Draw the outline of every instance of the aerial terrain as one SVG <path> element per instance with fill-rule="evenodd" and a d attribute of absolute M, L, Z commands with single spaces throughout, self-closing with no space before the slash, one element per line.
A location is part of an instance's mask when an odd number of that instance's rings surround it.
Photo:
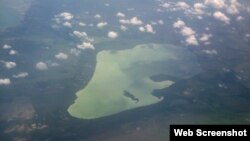
<path fill-rule="evenodd" d="M 0 141 L 146 141 L 169 141 L 169 124 L 250 124 L 250 1 L 244 0 L 105 0 L 0 0 Z"/>

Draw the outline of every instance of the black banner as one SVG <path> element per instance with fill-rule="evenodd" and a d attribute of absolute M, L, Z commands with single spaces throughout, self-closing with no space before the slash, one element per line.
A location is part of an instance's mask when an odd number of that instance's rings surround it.
<path fill-rule="evenodd" d="M 185 139 L 189 139 L 193 141 L 195 140 L 208 139 L 222 140 L 230 138 L 231 139 L 238 139 L 241 141 L 250 141 L 250 125 L 170 125 L 170 141 L 182 141 Z"/>

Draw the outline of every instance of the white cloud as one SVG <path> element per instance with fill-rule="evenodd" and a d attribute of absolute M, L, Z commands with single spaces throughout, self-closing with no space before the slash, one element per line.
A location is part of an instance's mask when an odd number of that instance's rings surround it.
<path fill-rule="evenodd" d="M 21 73 L 11 76 L 14 78 L 24 78 L 28 76 L 29 75 L 28 72 L 19 72 Z"/>
<path fill-rule="evenodd" d="M 152 26 L 153 25 L 148 24 L 144 26 L 146 27 L 145 28 L 148 33 L 150 33 L 154 34 L 155 32 Z"/>
<path fill-rule="evenodd" d="M 243 18 L 245 17 L 239 16 L 235 19 L 238 21 L 241 21 L 245 19 Z"/>
<path fill-rule="evenodd" d="M 72 26 L 73 25 L 69 22 L 64 22 L 63 25 L 64 26 L 71 28 Z"/>
<path fill-rule="evenodd" d="M 143 23 L 140 19 L 136 17 L 132 17 L 130 20 L 126 20 L 122 19 L 121 18 L 120 23 L 125 24 L 138 25 L 142 25 Z"/>
<path fill-rule="evenodd" d="M 217 55 L 219 53 L 215 50 L 213 49 L 211 50 L 202 50 L 203 53 L 210 55 Z"/>
<path fill-rule="evenodd" d="M 81 50 L 73 48 L 74 49 L 70 49 L 70 53 L 76 56 L 79 56 L 81 54 Z"/>
<path fill-rule="evenodd" d="M 185 26 L 185 22 L 179 19 L 173 24 L 174 29 L 175 28 L 183 28 Z"/>
<path fill-rule="evenodd" d="M 243 9 L 241 4 L 237 1 L 239 0 L 205 0 L 205 4 L 208 5 L 210 5 L 218 9 L 225 9 L 228 14 L 230 14 L 234 15 L 239 14 L 241 8 L 242 9 Z"/>
<path fill-rule="evenodd" d="M 56 58 L 60 60 L 64 60 L 68 59 L 68 55 L 64 53 L 61 52 L 57 54 L 56 53 L 55 58 Z"/>
<path fill-rule="evenodd" d="M 177 2 L 176 5 L 177 7 L 185 10 L 191 7 L 186 3 L 184 2 Z"/>
<path fill-rule="evenodd" d="M 56 62 L 54 62 L 50 60 L 46 62 L 48 66 L 55 67 L 59 66 L 61 65 Z"/>
<path fill-rule="evenodd" d="M 190 36 L 195 34 L 195 32 L 192 28 L 185 26 L 181 29 L 181 34 L 184 36 Z"/>
<path fill-rule="evenodd" d="M 195 3 L 194 5 L 194 9 L 195 13 L 200 15 L 204 13 L 204 9 L 207 7 L 202 3 Z"/>
<path fill-rule="evenodd" d="M 9 55 L 16 55 L 17 53 L 17 51 L 15 50 L 10 50 Z"/>
<path fill-rule="evenodd" d="M 250 38 L 250 33 L 248 33 L 246 34 L 245 35 L 246 38 Z"/>
<path fill-rule="evenodd" d="M 73 31 L 73 33 L 76 37 L 80 38 L 84 38 L 87 37 L 87 33 L 86 32 L 82 32 L 78 31 L 74 30 L 76 31 Z"/>
<path fill-rule="evenodd" d="M 165 8 L 169 8 L 171 6 L 170 3 L 166 2 L 161 5 L 161 6 Z"/>
<path fill-rule="evenodd" d="M 210 31 L 210 28 L 209 27 L 205 27 L 205 28 L 206 31 Z"/>
<path fill-rule="evenodd" d="M 142 26 L 138 28 L 140 30 L 138 31 L 145 32 L 145 28 Z"/>
<path fill-rule="evenodd" d="M 207 7 L 202 3 L 195 3 L 194 6 L 195 9 L 203 9 Z"/>
<path fill-rule="evenodd" d="M 219 11 L 216 11 L 216 13 L 215 11 L 213 15 L 215 19 L 222 21 L 226 24 L 229 24 L 230 23 L 230 19 L 223 13 Z"/>
<path fill-rule="evenodd" d="M 94 18 L 99 19 L 101 18 L 101 15 L 100 14 L 96 14 L 94 17 Z"/>
<path fill-rule="evenodd" d="M 98 29 L 99 28 L 104 28 L 102 27 L 107 26 L 107 22 L 101 22 L 97 24 Z"/>
<path fill-rule="evenodd" d="M 5 67 L 8 69 L 11 69 L 16 67 L 16 63 L 11 61 L 6 61 L 8 62 L 3 62 L 5 63 Z"/>
<path fill-rule="evenodd" d="M 125 16 L 125 14 L 120 12 L 119 12 L 115 15 L 120 18 L 124 18 Z"/>
<path fill-rule="evenodd" d="M 118 21 L 122 24 L 130 24 L 130 21 L 128 20 L 122 19 Z"/>
<path fill-rule="evenodd" d="M 83 26 L 82 27 L 86 26 L 86 24 L 82 22 L 79 22 L 79 26 Z"/>
<path fill-rule="evenodd" d="M 126 26 L 122 25 L 120 27 L 122 31 L 126 31 L 128 28 Z"/>
<path fill-rule="evenodd" d="M 130 21 L 131 24 L 134 25 L 142 25 L 143 23 L 141 20 L 136 17 L 133 17 Z"/>
<path fill-rule="evenodd" d="M 195 35 L 197 33 L 190 27 L 186 26 L 185 22 L 179 19 L 173 24 L 173 27 L 175 27 L 173 28 L 180 29 L 180 31 L 181 35 L 185 37 L 186 38 L 185 41 L 187 44 L 188 45 L 196 46 L 199 45 L 198 41 Z"/>
<path fill-rule="evenodd" d="M 202 34 L 202 35 L 199 39 L 200 41 L 205 42 L 209 40 L 212 36 L 212 34 Z"/>
<path fill-rule="evenodd" d="M 190 35 L 192 36 L 188 36 L 186 39 L 186 43 L 189 45 L 191 45 L 195 46 L 199 45 L 199 44 L 195 36 L 194 35 Z"/>
<path fill-rule="evenodd" d="M 108 32 L 107 36 L 110 38 L 114 39 L 118 37 L 118 33 L 113 31 L 109 31 L 111 32 Z"/>
<path fill-rule="evenodd" d="M 7 85 L 11 84 L 11 82 L 9 78 L 0 78 L 0 85 Z"/>
<path fill-rule="evenodd" d="M 205 4 L 208 5 L 210 5 L 216 8 L 223 8 L 225 5 L 225 0 L 205 0 Z"/>
<path fill-rule="evenodd" d="M 3 49 L 9 49 L 13 47 L 11 45 L 5 44 L 4 46 L 3 44 Z"/>
<path fill-rule="evenodd" d="M 72 14 L 68 12 L 62 12 L 64 13 L 60 13 L 59 17 L 61 17 L 65 20 L 70 20 L 74 18 L 73 14 Z"/>
<path fill-rule="evenodd" d="M 46 63 L 42 62 L 38 62 L 36 65 L 36 69 L 41 70 L 47 70 L 48 69 L 48 65 Z"/>
<path fill-rule="evenodd" d="M 77 45 L 77 48 L 85 50 L 83 49 L 90 49 L 94 50 L 95 49 L 93 44 L 89 42 L 84 42 L 80 45 Z"/>
<path fill-rule="evenodd" d="M 205 4 L 213 6 L 214 8 L 221 9 L 225 9 L 228 14 L 230 14 L 235 15 L 240 13 L 240 9 L 243 9 L 241 4 L 237 1 L 239 0 L 205 0 Z"/>
<path fill-rule="evenodd" d="M 242 7 L 240 3 L 236 0 L 230 0 L 230 3 L 226 8 L 227 13 L 234 15 L 239 14 L 239 9 Z"/>
<path fill-rule="evenodd" d="M 160 19 L 159 21 L 158 19 L 158 23 L 161 25 L 165 24 L 164 23 L 164 21 Z"/>

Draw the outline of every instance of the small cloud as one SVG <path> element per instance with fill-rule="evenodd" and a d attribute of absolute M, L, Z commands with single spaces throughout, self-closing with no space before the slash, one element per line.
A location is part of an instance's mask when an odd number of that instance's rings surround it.
<path fill-rule="evenodd" d="M 14 78 L 24 78 L 28 76 L 29 75 L 28 72 L 19 72 L 21 73 L 11 76 Z"/>
<path fill-rule="evenodd" d="M 184 2 L 177 2 L 176 5 L 178 8 L 185 10 L 191 7 L 186 3 Z"/>
<path fill-rule="evenodd" d="M 195 35 L 197 33 L 190 27 L 186 26 L 185 22 L 179 19 L 173 24 L 174 29 L 175 28 L 180 29 L 181 35 L 185 37 L 186 38 L 185 41 L 187 44 L 188 45 L 196 46 L 199 45 L 198 41 Z"/>
<path fill-rule="evenodd" d="M 118 21 L 122 24 L 130 24 L 130 21 L 128 20 L 122 19 Z"/>
<path fill-rule="evenodd" d="M 204 13 L 204 9 L 207 7 L 202 3 L 195 3 L 194 6 L 194 10 L 196 14 L 200 15 Z"/>
<path fill-rule="evenodd" d="M 98 29 L 99 28 L 102 28 L 106 26 L 107 26 L 107 22 L 101 22 L 97 24 Z"/>
<path fill-rule="evenodd" d="M 46 63 L 42 62 L 38 62 L 36 65 L 36 69 L 41 70 L 47 70 L 48 69 L 48 65 Z"/>
<path fill-rule="evenodd" d="M 136 17 L 132 17 L 130 20 L 126 20 L 122 19 L 121 18 L 120 23 L 124 24 L 137 25 L 142 25 L 143 23 L 140 19 Z"/>
<path fill-rule="evenodd" d="M 87 33 L 86 32 L 82 32 L 78 31 L 74 30 L 76 31 L 73 31 L 73 35 L 74 35 L 79 38 L 83 38 L 87 37 Z"/>
<path fill-rule="evenodd" d="M 181 34 L 184 36 L 190 36 L 195 34 L 195 30 L 194 32 L 193 29 L 189 27 L 186 26 L 181 29 Z"/>
<path fill-rule="evenodd" d="M 79 56 L 81 54 L 81 50 L 73 48 L 74 49 L 70 49 L 70 53 L 76 56 Z"/>
<path fill-rule="evenodd" d="M 74 18 L 73 14 L 72 14 L 68 12 L 62 12 L 64 13 L 60 13 L 59 16 L 60 17 L 61 17 L 65 20 L 70 20 Z"/>
<path fill-rule="evenodd" d="M 195 3 L 194 6 L 195 9 L 205 9 L 207 7 L 202 3 Z"/>
<path fill-rule="evenodd" d="M 194 35 L 190 35 L 192 36 L 188 36 L 186 39 L 186 43 L 189 45 L 191 45 L 195 46 L 199 45 L 199 44 L 195 36 Z"/>
<path fill-rule="evenodd" d="M 0 85 L 7 85 L 11 84 L 11 82 L 9 78 L 0 78 Z"/>
<path fill-rule="evenodd" d="M 245 35 L 246 38 L 250 38 L 250 33 L 248 33 L 246 34 Z"/>
<path fill-rule="evenodd" d="M 77 48 L 85 50 L 83 49 L 90 49 L 94 50 L 95 49 L 93 44 L 90 42 L 84 42 L 80 45 L 77 45 Z"/>
<path fill-rule="evenodd" d="M 164 23 L 164 21 L 160 19 L 159 21 L 158 19 L 158 24 L 163 25 Z"/>
<path fill-rule="evenodd" d="M 134 8 L 127 8 L 127 11 L 134 11 L 136 9 Z"/>
<path fill-rule="evenodd" d="M 8 62 L 3 62 L 5 63 L 5 67 L 8 69 L 11 69 L 16 67 L 16 63 L 11 61 L 6 61 Z"/>
<path fill-rule="evenodd" d="M 203 42 L 207 42 L 212 36 L 212 34 L 202 34 L 202 36 L 198 39 Z"/>
<path fill-rule="evenodd" d="M 64 21 L 63 26 L 71 28 L 72 26 L 73 25 L 69 22 L 65 22 Z"/>
<path fill-rule="evenodd" d="M 82 22 L 78 22 L 80 23 L 78 25 L 83 27 L 87 25 L 86 24 Z"/>
<path fill-rule="evenodd" d="M 243 18 L 245 17 L 239 16 L 235 19 L 238 21 L 241 21 L 245 19 Z"/>
<path fill-rule="evenodd" d="M 126 26 L 122 25 L 120 27 L 122 31 L 126 31 L 128 28 Z"/>
<path fill-rule="evenodd" d="M 210 5 L 216 8 L 220 8 L 219 9 L 224 7 L 225 5 L 225 0 L 205 0 L 205 3 L 206 5 Z"/>
<path fill-rule="evenodd" d="M 9 49 L 13 47 L 11 45 L 5 44 L 4 46 L 3 44 L 3 49 Z"/>
<path fill-rule="evenodd" d="M 170 3 L 166 2 L 160 5 L 162 6 L 160 7 L 167 8 L 171 7 Z"/>
<path fill-rule="evenodd" d="M 239 0 L 205 0 L 205 3 L 206 5 L 210 5 L 214 7 L 214 8 L 221 9 L 225 9 L 228 14 L 235 15 L 239 14 L 241 9 L 245 9 L 244 8 L 238 1 Z"/>
<path fill-rule="evenodd" d="M 124 18 L 125 16 L 125 14 L 120 12 L 119 12 L 115 15 L 120 18 Z"/>
<path fill-rule="evenodd" d="M 17 51 L 15 50 L 10 50 L 9 55 L 16 55 L 17 53 Z"/>
<path fill-rule="evenodd" d="M 214 12 L 213 17 L 214 15 L 214 18 L 223 22 L 226 24 L 229 24 L 230 23 L 230 19 L 223 13 L 219 11 L 215 11 L 217 12 Z"/>
<path fill-rule="evenodd" d="M 101 15 L 100 14 L 96 14 L 94 17 L 94 18 L 99 19 L 101 18 Z"/>
<path fill-rule="evenodd" d="M 109 33 L 107 34 L 109 38 L 110 38 L 114 39 L 118 37 L 118 33 L 113 31 L 109 31 L 111 32 L 107 32 Z"/>
<path fill-rule="evenodd" d="M 138 28 L 140 30 L 138 31 L 145 32 L 145 28 L 142 26 Z"/>
<path fill-rule="evenodd" d="M 210 55 L 217 55 L 219 53 L 215 50 L 213 49 L 211 50 L 202 50 L 203 53 Z"/>
<path fill-rule="evenodd" d="M 236 0 L 232 0 L 229 2 L 231 3 L 227 5 L 226 9 L 227 13 L 234 15 L 236 15 L 240 13 L 240 11 L 238 10 L 242 9 L 242 5 Z"/>
<path fill-rule="evenodd" d="M 185 26 L 185 22 L 179 19 L 173 24 L 174 29 L 175 28 L 181 28 Z"/>
<path fill-rule="evenodd" d="M 68 55 L 64 53 L 61 52 L 57 54 L 56 53 L 55 58 L 56 58 L 60 60 L 64 60 L 68 59 Z"/>
<path fill-rule="evenodd" d="M 136 17 L 133 17 L 130 21 L 131 24 L 134 25 L 142 25 L 143 23 L 141 20 Z"/>
<path fill-rule="evenodd" d="M 152 26 L 153 25 L 148 24 L 146 25 L 145 26 L 146 32 L 154 34 L 155 32 Z"/>
<path fill-rule="evenodd" d="M 56 67 L 61 65 L 56 62 L 54 62 L 50 60 L 46 62 L 47 65 L 52 67 Z"/>

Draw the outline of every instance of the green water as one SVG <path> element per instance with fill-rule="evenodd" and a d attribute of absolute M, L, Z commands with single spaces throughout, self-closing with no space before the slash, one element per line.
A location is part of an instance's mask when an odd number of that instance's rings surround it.
<path fill-rule="evenodd" d="M 167 88 L 176 82 L 169 80 L 165 80 L 160 82 L 156 82 L 150 79 L 151 76 L 160 75 L 158 74 L 172 76 L 184 79 L 189 77 L 195 74 L 199 71 L 199 67 L 193 55 L 189 52 L 186 49 L 169 45 L 147 44 L 139 45 L 131 49 L 123 50 L 115 52 L 109 51 L 102 51 L 97 54 L 97 64 L 92 78 L 86 87 L 76 93 L 77 98 L 73 104 L 68 108 L 68 112 L 74 117 L 85 119 L 93 119 L 111 115 L 127 110 L 128 110 L 157 103 L 163 100 L 163 97 L 159 98 L 153 95 L 152 94 L 153 90 Z M 125 95 L 124 96 L 124 91 L 129 92 L 137 101 L 134 100 Z"/>

